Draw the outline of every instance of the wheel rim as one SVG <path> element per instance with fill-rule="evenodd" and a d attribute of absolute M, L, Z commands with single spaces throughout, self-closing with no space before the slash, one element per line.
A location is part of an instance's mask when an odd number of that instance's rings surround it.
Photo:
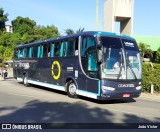
<path fill-rule="evenodd" d="M 74 84 L 70 84 L 69 88 L 69 92 L 71 95 L 75 95 L 76 93 L 76 86 Z"/>
<path fill-rule="evenodd" d="M 24 83 L 26 86 L 27 82 L 27 77 L 24 77 Z"/>

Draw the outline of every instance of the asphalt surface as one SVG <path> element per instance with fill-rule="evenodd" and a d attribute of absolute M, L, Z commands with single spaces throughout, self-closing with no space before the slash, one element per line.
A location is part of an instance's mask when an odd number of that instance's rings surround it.
<path fill-rule="evenodd" d="M 141 98 L 122 100 L 99 101 L 86 98 L 82 97 L 75 99 L 69 98 L 66 93 L 48 89 L 43 87 L 36 86 L 26 87 L 22 84 L 17 82 L 12 76 L 10 71 L 8 77 L 5 81 L 0 76 L 0 123 L 43 123 L 86 123 L 146 123 L 160 123 L 160 96 L 153 95 L 147 94 L 142 93 Z"/>

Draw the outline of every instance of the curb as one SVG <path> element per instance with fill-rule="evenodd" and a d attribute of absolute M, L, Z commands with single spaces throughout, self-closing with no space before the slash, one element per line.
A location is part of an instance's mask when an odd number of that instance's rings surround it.
<path fill-rule="evenodd" d="M 160 95 L 158 95 L 152 94 L 154 95 L 147 93 L 141 93 L 140 97 L 139 98 L 143 99 L 152 100 L 160 102 Z"/>

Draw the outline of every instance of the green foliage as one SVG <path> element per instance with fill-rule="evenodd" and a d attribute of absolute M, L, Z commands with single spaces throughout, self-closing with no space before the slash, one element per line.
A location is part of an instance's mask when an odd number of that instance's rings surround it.
<path fill-rule="evenodd" d="M 4 12 L 3 8 L 0 8 L 0 31 L 4 31 L 5 29 L 5 22 L 8 21 L 8 17 L 7 19 L 8 15 L 7 12 L 5 15 Z"/>
<path fill-rule="evenodd" d="M 74 30 L 68 28 L 68 29 L 65 30 L 65 33 L 68 35 L 74 34 Z"/>
<path fill-rule="evenodd" d="M 49 26 L 46 26 L 48 27 L 42 26 L 35 26 L 34 28 L 34 32 L 33 37 L 34 41 L 43 40 L 51 38 L 59 37 L 59 33 L 58 28 L 53 25 Z"/>
<path fill-rule="evenodd" d="M 69 29 L 69 28 L 65 30 L 66 35 L 76 34 L 75 33 L 73 29 Z M 82 28 L 80 28 L 75 32 L 78 33 L 84 32 L 84 28 L 80 29 Z"/>
<path fill-rule="evenodd" d="M 149 45 L 142 42 L 141 41 L 138 45 L 139 49 L 140 52 L 142 57 L 144 58 L 146 56 L 148 58 L 152 59 L 153 55 L 153 54 L 152 50 L 151 50 Z"/>
<path fill-rule="evenodd" d="M 0 60 L 3 62 L 11 59 L 13 55 L 13 43 L 11 39 L 12 34 L 4 32 L 2 32 L 0 36 Z"/>
<path fill-rule="evenodd" d="M 59 37 L 59 33 L 58 28 L 53 25 L 45 27 L 46 26 L 37 26 L 35 21 L 30 19 L 31 18 L 24 18 L 20 16 L 19 16 L 14 20 L 12 21 L 13 33 L 6 33 L 5 29 L 4 31 L 1 29 L 5 28 L 5 23 L 8 19 L 7 18 L 8 14 L 4 14 L 4 12 L 2 8 L 0 8 L 0 63 L 2 63 L 8 60 L 12 59 L 13 55 L 13 51 L 15 47 L 16 46 L 20 44 L 30 43 L 33 42 L 47 39 L 52 38 Z"/>
<path fill-rule="evenodd" d="M 35 25 L 36 27 L 36 22 L 35 21 L 28 18 L 29 17 L 25 18 L 19 16 L 14 20 L 12 21 L 13 31 L 15 33 L 20 33 L 18 34 L 22 35 L 26 33 L 29 34 L 33 34 L 33 29 Z"/>
<path fill-rule="evenodd" d="M 156 53 L 156 61 L 160 63 L 160 47 L 159 47 Z"/>
<path fill-rule="evenodd" d="M 84 28 L 81 29 L 80 27 L 76 32 L 76 33 L 80 33 L 84 31 Z"/>
<path fill-rule="evenodd" d="M 154 90 L 157 92 L 160 92 L 160 64 L 155 64 L 154 62 L 153 67 L 153 69 L 150 64 L 151 63 L 143 63 L 142 72 L 143 70 L 142 79 L 142 91 L 149 92 L 150 92 L 151 84 L 155 85 L 154 86 Z"/>

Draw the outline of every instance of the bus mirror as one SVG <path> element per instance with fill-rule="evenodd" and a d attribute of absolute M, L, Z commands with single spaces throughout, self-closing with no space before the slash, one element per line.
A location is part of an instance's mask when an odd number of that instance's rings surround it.
<path fill-rule="evenodd" d="M 98 50 L 102 50 L 102 47 L 104 47 L 100 44 L 98 44 L 97 47 Z"/>

